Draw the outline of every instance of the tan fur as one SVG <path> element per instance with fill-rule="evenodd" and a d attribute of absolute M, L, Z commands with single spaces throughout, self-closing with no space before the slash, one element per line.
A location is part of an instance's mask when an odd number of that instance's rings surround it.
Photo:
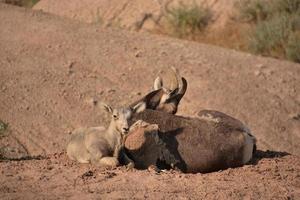
<path fill-rule="evenodd" d="M 67 146 L 67 154 L 71 160 L 75 160 L 81 163 L 90 163 L 101 166 L 106 166 L 115 167 L 119 165 L 118 159 L 120 155 L 118 154 L 123 153 L 121 150 L 124 145 L 124 136 L 128 133 L 129 129 L 128 121 L 131 117 L 135 110 L 124 108 L 126 109 L 113 109 L 107 105 L 103 104 L 103 106 L 107 112 L 109 112 L 112 116 L 110 124 L 108 128 L 101 127 L 81 128 L 74 131 Z M 123 155 L 126 163 L 133 167 L 134 165 L 132 161 L 125 155 Z"/>

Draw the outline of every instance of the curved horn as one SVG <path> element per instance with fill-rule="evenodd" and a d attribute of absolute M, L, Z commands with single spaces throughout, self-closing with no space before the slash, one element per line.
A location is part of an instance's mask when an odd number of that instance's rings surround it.
<path fill-rule="evenodd" d="M 158 89 L 162 88 L 163 84 L 163 82 L 160 76 L 159 76 L 155 79 L 153 87 L 154 90 L 158 90 Z"/>
<path fill-rule="evenodd" d="M 177 89 L 178 88 L 179 88 L 180 83 L 178 83 L 182 81 L 180 81 L 181 79 L 181 78 L 179 74 L 177 69 L 175 67 L 171 67 L 172 74 L 173 76 L 172 75 L 170 90 L 173 91 Z"/>
<path fill-rule="evenodd" d="M 187 82 L 185 78 L 183 76 L 181 79 L 181 85 L 180 86 L 177 94 L 180 95 L 182 95 L 182 97 L 185 93 L 187 89 Z"/>
<path fill-rule="evenodd" d="M 187 82 L 185 78 L 183 77 L 181 78 L 182 86 L 181 84 L 180 88 L 178 88 L 177 92 L 172 95 L 171 96 L 166 102 L 169 103 L 173 103 L 177 106 L 184 95 L 187 89 Z"/>

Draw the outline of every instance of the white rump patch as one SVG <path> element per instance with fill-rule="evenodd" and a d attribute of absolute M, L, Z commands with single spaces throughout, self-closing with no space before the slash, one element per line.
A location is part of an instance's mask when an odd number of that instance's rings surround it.
<path fill-rule="evenodd" d="M 245 138 L 245 142 L 243 150 L 243 164 L 244 164 L 248 163 L 251 159 L 252 158 L 253 150 L 255 142 L 255 138 L 247 133 L 248 132 L 243 132 Z"/>
<path fill-rule="evenodd" d="M 208 113 L 209 114 L 202 115 L 197 117 L 200 119 L 216 123 L 219 123 L 220 122 L 220 118 L 216 118 L 212 115 Z"/>

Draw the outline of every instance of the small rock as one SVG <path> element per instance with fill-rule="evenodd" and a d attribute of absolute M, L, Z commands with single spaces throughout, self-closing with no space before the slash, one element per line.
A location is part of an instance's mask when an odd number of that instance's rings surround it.
<path fill-rule="evenodd" d="M 142 53 L 141 51 L 138 51 L 135 53 L 135 57 L 141 57 Z"/>
<path fill-rule="evenodd" d="M 254 73 L 255 76 L 260 76 L 261 75 L 261 71 L 259 70 L 255 70 Z"/>
<path fill-rule="evenodd" d="M 7 88 L 6 86 L 3 86 L 2 89 L 3 93 Z"/>
<path fill-rule="evenodd" d="M 94 97 L 90 98 L 88 101 L 87 99 L 88 104 L 90 104 L 92 106 L 96 106 L 98 104 L 98 100 L 95 98 Z"/>
<path fill-rule="evenodd" d="M 114 89 L 108 89 L 107 92 L 110 93 L 115 93 L 117 91 Z"/>
<path fill-rule="evenodd" d="M 300 120 L 300 113 L 296 114 L 292 114 L 291 113 L 290 118 L 296 120 Z"/>
<path fill-rule="evenodd" d="M 274 74 L 274 71 L 270 69 L 271 70 L 268 70 L 264 73 L 268 76 L 270 76 Z"/>
<path fill-rule="evenodd" d="M 164 51 L 160 53 L 162 54 L 161 55 L 165 56 L 169 55 Z"/>
<path fill-rule="evenodd" d="M 150 165 L 147 169 L 149 172 L 153 173 L 154 171 L 155 174 L 159 174 L 161 172 L 159 168 L 158 167 L 154 165 Z"/>
<path fill-rule="evenodd" d="M 260 69 L 262 69 L 266 67 L 264 64 L 257 64 L 256 67 Z"/>
<path fill-rule="evenodd" d="M 75 63 L 76 62 L 73 61 L 69 62 L 68 67 L 70 69 L 72 69 L 74 67 Z"/>

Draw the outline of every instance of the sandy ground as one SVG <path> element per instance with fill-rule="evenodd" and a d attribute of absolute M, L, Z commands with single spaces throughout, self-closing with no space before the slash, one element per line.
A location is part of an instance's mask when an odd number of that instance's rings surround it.
<path fill-rule="evenodd" d="M 0 163 L 1 177 L 0 191 L 2 199 L 30 199 L 38 196 L 43 199 L 98 197 L 117 198 L 144 198 L 161 199 L 165 198 L 216 199 L 273 199 L 299 199 L 299 184 L 300 126 L 300 65 L 289 62 L 255 56 L 212 46 L 141 33 L 131 33 L 118 29 L 104 29 L 96 24 L 90 25 L 65 19 L 40 12 L 0 4 L 0 119 L 10 124 L 5 136 L 0 137 L 1 155 L 10 158 L 18 158 L 24 156 L 46 156 L 46 160 L 6 161 Z M 97 169 L 84 165 L 78 165 L 69 161 L 63 153 L 68 136 L 74 128 L 102 125 L 107 124 L 107 118 L 101 110 L 94 106 L 93 101 L 104 101 L 116 106 L 127 105 L 137 99 L 150 90 L 153 81 L 160 69 L 174 65 L 188 81 L 188 90 L 182 101 L 178 114 L 191 116 L 203 109 L 215 109 L 236 117 L 248 125 L 258 140 L 258 148 L 294 154 L 282 157 L 282 153 L 274 153 L 275 157 L 269 153 L 260 153 L 255 164 L 210 174 L 181 174 L 177 172 L 169 172 L 158 175 L 145 171 L 137 171 L 125 172 L 123 168 L 108 170 Z"/>
<path fill-rule="evenodd" d="M 94 168 L 90 165 L 78 164 L 69 161 L 64 153 L 56 154 L 40 160 L 16 161 L 4 162 L 0 163 L 0 189 L 1 199 L 102 199 L 300 199 L 300 158 L 293 156 L 285 156 L 275 153 L 260 152 L 256 160 L 256 164 L 247 165 L 243 167 L 235 169 L 230 169 L 208 174 L 184 174 L 174 171 L 163 172 L 159 173 L 138 170 L 128 171 L 123 167 L 115 169 L 104 169 Z"/>

